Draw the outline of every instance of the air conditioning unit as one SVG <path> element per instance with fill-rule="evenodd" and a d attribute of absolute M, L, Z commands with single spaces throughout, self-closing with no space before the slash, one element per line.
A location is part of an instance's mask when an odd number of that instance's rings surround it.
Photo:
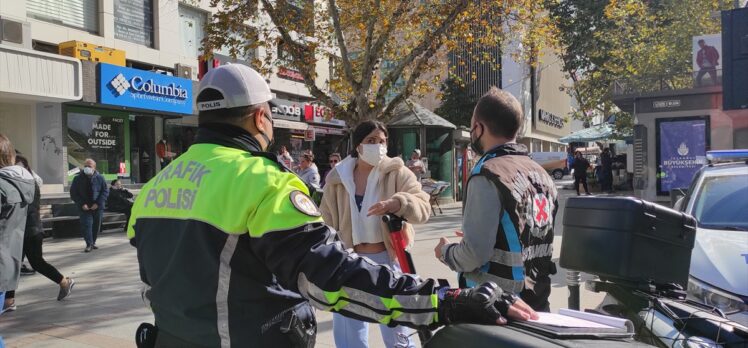
<path fill-rule="evenodd" d="M 32 45 L 30 28 L 30 24 L 26 22 L 23 22 L 6 18 L 0 17 L 0 44 L 8 45 L 18 47 L 29 49 L 32 49 Z"/>
<path fill-rule="evenodd" d="M 191 66 L 180 64 L 175 64 L 175 66 L 176 76 L 179 77 L 187 79 L 194 80 L 193 71 L 194 73 L 195 68 Z"/>

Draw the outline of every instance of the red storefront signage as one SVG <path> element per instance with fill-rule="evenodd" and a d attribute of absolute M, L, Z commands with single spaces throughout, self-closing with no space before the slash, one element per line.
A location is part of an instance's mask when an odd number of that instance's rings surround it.
<path fill-rule="evenodd" d="M 304 109 L 304 119 L 306 122 L 313 123 L 333 125 L 345 127 L 345 122 L 341 120 L 333 118 L 332 110 L 324 106 L 312 104 L 305 104 Z"/>
<path fill-rule="evenodd" d="M 280 67 L 278 70 L 277 75 L 278 77 L 294 81 L 300 82 L 304 82 L 304 78 L 303 76 L 299 71 L 291 69 L 284 67 Z"/>

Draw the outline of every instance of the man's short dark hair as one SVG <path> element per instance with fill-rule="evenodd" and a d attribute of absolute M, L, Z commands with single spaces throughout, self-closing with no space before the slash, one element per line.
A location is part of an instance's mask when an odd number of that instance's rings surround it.
<path fill-rule="evenodd" d="M 705 45 L 705 40 L 703 39 L 701 39 L 697 42 L 700 43 L 704 43 Z"/>
<path fill-rule="evenodd" d="M 200 111 L 198 117 L 198 124 L 211 123 L 229 123 L 234 124 L 249 116 L 263 105 L 257 105 L 247 106 Z M 223 94 L 218 90 L 211 88 L 207 88 L 200 93 L 197 98 L 197 102 L 204 102 L 224 99 Z"/>
<path fill-rule="evenodd" d="M 515 138 L 523 121 L 522 109 L 517 99 L 510 93 L 495 87 L 491 87 L 488 92 L 481 97 L 476 104 L 475 111 L 476 120 L 485 124 L 487 131 L 496 136 L 501 136 L 507 138 Z"/>

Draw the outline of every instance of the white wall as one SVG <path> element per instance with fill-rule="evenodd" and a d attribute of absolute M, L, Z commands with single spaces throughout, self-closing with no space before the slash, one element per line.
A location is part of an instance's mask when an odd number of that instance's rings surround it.
<path fill-rule="evenodd" d="M 35 105 L 30 103 L 26 104 L 12 104 L 0 102 L 0 132 L 8 137 L 16 149 L 21 152 L 30 159 L 32 168 L 36 166 L 34 155 L 36 152 L 36 145 L 34 141 L 36 133 L 36 113 Z"/>

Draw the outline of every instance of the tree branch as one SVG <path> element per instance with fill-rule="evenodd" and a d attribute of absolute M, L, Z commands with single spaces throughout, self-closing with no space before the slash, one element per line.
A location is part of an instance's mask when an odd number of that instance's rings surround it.
<path fill-rule="evenodd" d="M 317 87 L 314 77 L 316 76 L 316 64 L 305 64 L 307 56 L 315 52 L 308 52 L 308 46 L 293 40 L 287 28 L 280 22 L 280 18 L 276 10 L 272 5 L 269 0 L 262 0 L 263 5 L 271 20 L 275 25 L 283 40 L 287 44 L 293 48 L 289 50 L 295 63 L 294 67 L 298 69 L 304 79 L 304 83 L 309 90 L 310 94 L 316 98 L 324 104 L 332 109 L 334 113 L 341 114 L 349 114 L 349 110 L 345 110 L 339 105 L 326 93 Z"/>
<path fill-rule="evenodd" d="M 412 88 L 417 80 L 421 75 L 428 61 L 436 52 L 437 48 L 441 46 L 441 45 L 434 42 L 420 58 L 414 67 L 405 85 L 405 89 L 393 98 L 387 106 L 383 113 L 386 117 L 390 115 L 401 101 L 410 96 Z M 377 112 L 383 108 L 384 100 L 384 95 L 378 97 L 376 105 L 377 105 Z"/>
<path fill-rule="evenodd" d="M 353 69 L 349 56 L 349 54 L 342 31 L 337 5 L 335 0 L 328 0 L 328 4 L 333 24 L 334 31 L 341 54 L 341 56 L 346 77 L 349 82 L 355 89 L 360 88 L 360 83 L 354 78 Z M 266 0 L 262 2 L 267 2 Z"/>
<path fill-rule="evenodd" d="M 443 20 L 438 28 L 424 37 L 420 43 L 404 58 L 400 62 L 396 68 L 391 71 L 385 78 L 379 88 L 376 95 L 377 100 L 384 97 L 387 91 L 391 86 L 393 82 L 399 78 L 405 68 L 413 62 L 415 58 L 423 54 L 437 38 L 444 34 L 449 27 L 451 27 L 458 15 L 468 6 L 468 0 L 459 0 L 448 17 Z"/>

